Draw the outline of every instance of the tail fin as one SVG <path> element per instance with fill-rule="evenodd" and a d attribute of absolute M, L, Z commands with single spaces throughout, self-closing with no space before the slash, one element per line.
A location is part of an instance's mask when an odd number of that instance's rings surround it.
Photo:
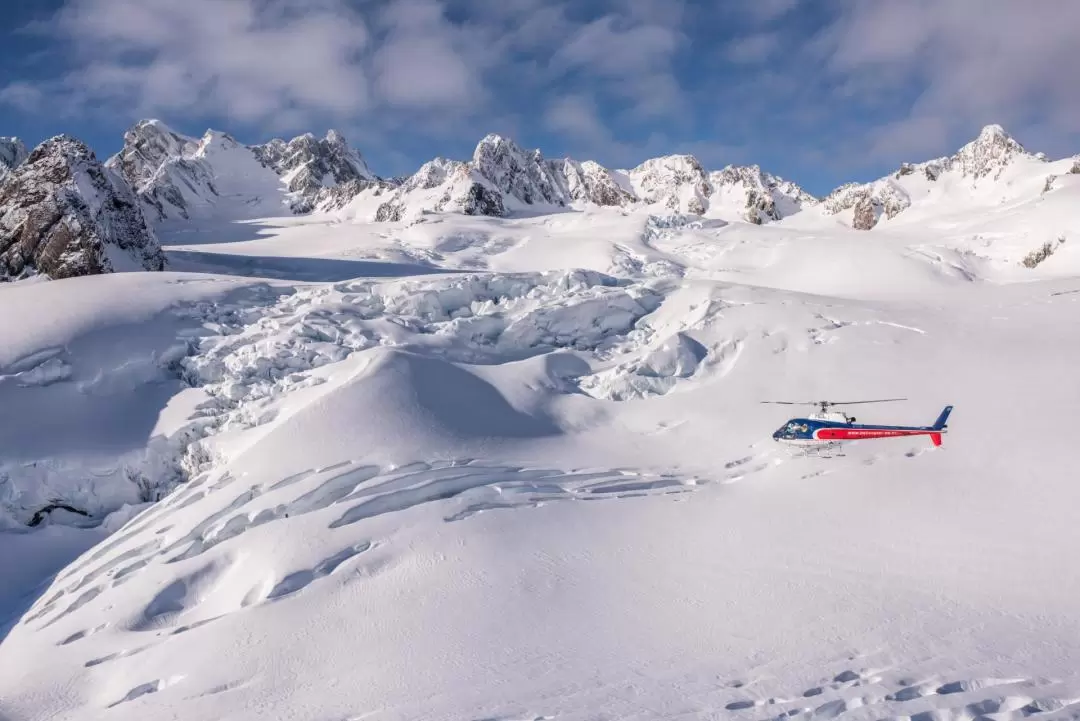
<path fill-rule="evenodd" d="M 930 438 L 934 446 L 938 446 L 938 447 L 942 445 L 942 433 L 931 433 Z"/>
<path fill-rule="evenodd" d="M 954 407 L 950 405 L 945 407 L 931 428 L 935 430 L 944 430 L 946 427 L 946 422 Z"/>

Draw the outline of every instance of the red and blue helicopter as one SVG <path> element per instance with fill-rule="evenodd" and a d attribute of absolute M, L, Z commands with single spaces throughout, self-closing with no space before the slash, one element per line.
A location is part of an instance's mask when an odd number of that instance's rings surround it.
<path fill-rule="evenodd" d="M 942 435 L 947 432 L 947 420 L 954 406 L 946 406 L 932 426 L 899 426 L 868 424 L 856 424 L 856 418 L 841 411 L 831 411 L 832 407 L 860 404 L 893 402 L 907 400 L 902 398 L 840 402 L 826 401 L 799 402 L 783 401 L 762 401 L 769 404 L 818 406 L 819 411 L 804 418 L 793 418 L 772 434 L 775 441 L 795 446 L 810 447 L 837 447 L 843 442 L 872 439 L 918 436 L 928 436 L 935 447 L 942 445 Z"/>

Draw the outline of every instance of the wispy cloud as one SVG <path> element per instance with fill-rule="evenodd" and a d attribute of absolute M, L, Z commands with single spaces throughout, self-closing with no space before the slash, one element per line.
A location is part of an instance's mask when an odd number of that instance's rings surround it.
<path fill-rule="evenodd" d="M 132 105 L 147 112 L 170 111 L 218 113 L 244 122 L 272 120 L 275 115 L 300 107 L 330 114 L 362 112 L 370 103 L 367 79 L 358 61 L 370 39 L 363 19 L 340 0 L 273 0 L 269 3 L 243 0 L 71 0 L 59 11 L 51 28 L 57 40 L 70 46 L 77 67 L 44 91 L 60 94 L 79 108 L 105 101 Z"/>
<path fill-rule="evenodd" d="M 950 129 L 962 128 L 969 133 L 973 126 L 993 122 L 1021 128 L 1049 119 L 1061 132 L 1080 132 L 1080 85 L 1065 79 L 1077 60 L 1076 28 L 1080 26 L 1080 4 L 1072 0 L 1041 0 L 1035 4 L 1006 0 L 863 0 L 849 3 L 815 42 L 830 72 L 843 80 L 850 95 L 856 99 L 878 93 L 909 92 L 914 96 L 908 112 L 873 130 L 877 151 L 919 150 L 940 142 Z"/>

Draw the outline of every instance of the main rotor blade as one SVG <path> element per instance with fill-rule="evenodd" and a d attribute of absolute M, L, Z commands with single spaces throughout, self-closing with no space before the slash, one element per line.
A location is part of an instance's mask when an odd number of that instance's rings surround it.
<path fill-rule="evenodd" d="M 890 399 L 866 400 L 844 402 L 828 402 L 829 405 L 850 405 L 857 404 L 876 403 L 887 402 L 904 401 L 909 399 L 903 398 L 894 398 Z"/>

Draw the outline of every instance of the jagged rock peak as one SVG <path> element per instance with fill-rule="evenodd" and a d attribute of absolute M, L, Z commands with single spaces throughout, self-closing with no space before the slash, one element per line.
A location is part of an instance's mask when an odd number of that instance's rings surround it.
<path fill-rule="evenodd" d="M 0 181 L 10 171 L 22 163 L 28 155 L 27 149 L 22 141 L 16 137 L 0 137 Z"/>
<path fill-rule="evenodd" d="M 964 176 L 969 176 L 977 180 L 992 174 L 996 176 L 1017 157 L 1023 155 L 1035 157 L 1027 152 L 1022 145 L 1007 133 L 1002 126 L 995 124 L 984 126 L 976 139 L 961 148 L 951 160 Z"/>
<path fill-rule="evenodd" d="M 496 134 L 488 134 L 476 146 L 471 165 L 499 191 L 527 205 L 546 204 L 565 207 L 567 200 L 566 193 L 554 172 L 554 166 L 546 162 L 538 149 L 527 153 L 510 139 Z"/>
<path fill-rule="evenodd" d="M 26 159 L 0 182 L 0 279 L 40 274 L 54 279 L 132 269 L 163 270 L 166 260 L 154 234 L 147 224 L 135 195 L 126 181 L 118 174 L 104 166 L 84 143 L 67 135 L 60 135 L 47 140 L 35 148 Z"/>
<path fill-rule="evenodd" d="M 106 161 L 106 166 L 118 172 L 132 184 L 137 190 L 154 176 L 163 163 L 171 158 L 189 156 L 196 152 L 200 144 L 199 140 L 176 132 L 163 122 L 157 119 L 147 119 L 137 122 L 124 133 L 124 148 Z"/>

